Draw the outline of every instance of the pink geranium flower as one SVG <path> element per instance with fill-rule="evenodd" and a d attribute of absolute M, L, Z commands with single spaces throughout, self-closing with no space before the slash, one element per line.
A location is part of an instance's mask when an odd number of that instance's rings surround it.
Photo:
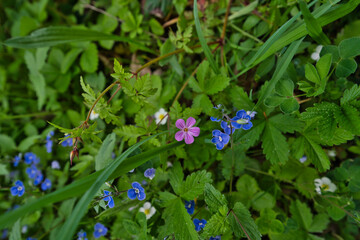
<path fill-rule="evenodd" d="M 178 119 L 176 122 L 176 127 L 180 129 L 175 135 L 175 139 L 178 141 L 182 141 L 185 137 L 185 143 L 188 144 L 192 144 L 194 141 L 194 137 L 198 137 L 200 133 L 200 128 L 198 127 L 192 127 L 195 125 L 196 121 L 193 117 L 189 117 L 186 122 L 182 119 Z"/>

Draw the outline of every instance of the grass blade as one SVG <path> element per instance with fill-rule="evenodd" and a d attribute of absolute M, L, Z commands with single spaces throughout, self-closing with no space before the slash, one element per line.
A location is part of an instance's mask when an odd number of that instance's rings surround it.
<path fill-rule="evenodd" d="M 194 16 L 195 26 L 199 40 L 205 55 L 210 64 L 211 67 L 217 75 L 219 72 L 219 70 L 214 60 L 213 56 L 207 43 L 202 32 L 200 23 L 199 18 L 197 4 L 197 0 L 194 0 L 193 10 L 194 12 Z"/>
<path fill-rule="evenodd" d="M 81 196 L 86 190 L 90 188 L 99 176 L 104 170 L 99 171 L 94 173 L 76 181 L 54 192 L 47 194 L 40 198 L 30 202 L 14 210 L 1 215 L 0 218 L 0 229 L 3 229 L 12 225 L 20 218 L 24 216 L 29 213 L 42 208 L 50 204 L 58 202 L 74 197 Z M 155 156 L 163 152 L 181 145 L 185 143 L 182 142 L 176 142 L 157 148 L 145 152 L 128 158 L 124 161 L 118 166 L 107 180 L 108 181 L 120 176 L 126 173 L 132 169 L 137 167 L 141 165 Z"/>
<path fill-rule="evenodd" d="M 130 43 L 136 45 L 140 49 L 147 52 L 151 53 L 156 54 L 154 51 L 144 46 L 141 42 L 125 37 L 107 34 L 100 32 L 87 29 L 78 29 L 74 28 L 66 27 L 53 26 L 36 30 L 28 36 L 22 37 L 17 37 L 8 39 L 3 43 L 7 46 L 17 48 L 38 48 L 58 45 L 61 44 L 74 42 L 87 41 L 113 40 L 123 42 Z"/>

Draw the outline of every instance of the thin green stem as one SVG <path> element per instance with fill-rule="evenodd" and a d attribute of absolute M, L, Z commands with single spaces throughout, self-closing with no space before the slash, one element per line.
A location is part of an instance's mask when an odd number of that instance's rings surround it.
<path fill-rule="evenodd" d="M 250 38 L 262 44 L 264 43 L 264 42 L 256 37 L 245 31 L 239 28 L 233 24 L 231 24 L 232 29 L 233 28 L 245 36 Z"/>

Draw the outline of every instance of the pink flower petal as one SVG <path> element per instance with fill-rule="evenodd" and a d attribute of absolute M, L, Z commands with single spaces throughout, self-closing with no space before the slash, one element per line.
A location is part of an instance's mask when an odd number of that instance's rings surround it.
<path fill-rule="evenodd" d="M 181 129 L 181 130 L 185 128 L 185 121 L 182 119 L 178 119 L 175 124 L 177 128 Z"/>
<path fill-rule="evenodd" d="M 188 144 L 192 144 L 194 142 L 194 138 L 191 134 L 187 133 L 185 133 L 185 143 Z"/>
<path fill-rule="evenodd" d="M 200 133 L 200 128 L 198 127 L 191 127 L 193 128 L 189 128 L 188 132 L 190 132 L 188 133 L 195 137 L 198 137 Z"/>
<path fill-rule="evenodd" d="M 178 141 L 182 141 L 184 139 L 185 133 L 182 131 L 178 131 L 175 135 L 175 139 Z"/>
<path fill-rule="evenodd" d="M 195 125 L 196 121 L 193 117 L 189 117 L 186 122 L 186 127 L 189 128 L 190 128 Z"/>

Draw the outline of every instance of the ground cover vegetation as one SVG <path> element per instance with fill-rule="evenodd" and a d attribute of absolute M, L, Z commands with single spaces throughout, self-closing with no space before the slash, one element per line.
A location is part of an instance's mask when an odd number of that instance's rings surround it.
<path fill-rule="evenodd" d="M 261 239 L 282 240 L 359 239 L 360 207 L 360 72 L 358 66 L 360 51 L 360 0 L 297 0 L 248 1 L 222 0 L 148 0 L 144 1 L 118 0 L 62 0 L 0 1 L 0 155 L 0 227 L 2 239 L 190 239 Z"/>

